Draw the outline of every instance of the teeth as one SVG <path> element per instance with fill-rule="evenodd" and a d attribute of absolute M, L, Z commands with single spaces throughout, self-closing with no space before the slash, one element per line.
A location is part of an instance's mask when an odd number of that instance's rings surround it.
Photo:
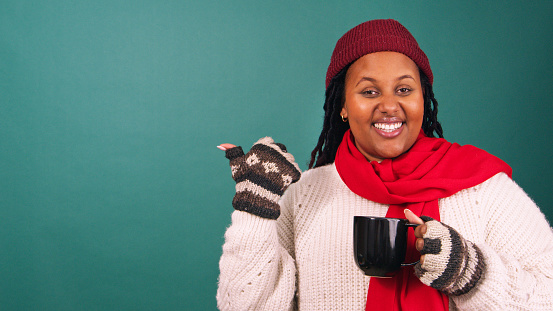
<path fill-rule="evenodd" d="M 390 132 L 394 131 L 398 129 L 402 126 L 402 122 L 399 122 L 395 123 L 375 123 L 374 126 L 378 129 L 386 132 Z"/>

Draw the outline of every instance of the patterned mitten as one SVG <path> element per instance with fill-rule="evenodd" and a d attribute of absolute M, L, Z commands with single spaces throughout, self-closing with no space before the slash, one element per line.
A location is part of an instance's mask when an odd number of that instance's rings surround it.
<path fill-rule="evenodd" d="M 427 226 L 427 232 L 423 235 L 424 243 L 424 248 L 419 252 L 425 256 L 423 264 L 418 263 L 415 267 L 415 273 L 422 283 L 444 292 L 449 295 L 461 295 L 467 293 L 477 284 L 485 269 L 485 265 L 484 258 L 480 250 L 476 245 L 469 241 L 464 239 L 459 233 L 452 228 L 427 216 L 421 216 Z"/>
<path fill-rule="evenodd" d="M 300 179 L 301 172 L 292 155 L 287 152 L 285 146 L 274 142 L 272 138 L 266 137 L 257 141 L 253 146 L 249 152 L 245 155 L 241 147 L 230 148 L 226 152 L 226 157 L 230 160 L 230 164 L 233 178 L 236 182 L 236 194 L 233 200 L 233 207 L 237 210 L 245 211 L 265 218 L 276 219 L 280 216 L 280 208 L 278 202 L 281 196 L 289 185 Z"/>

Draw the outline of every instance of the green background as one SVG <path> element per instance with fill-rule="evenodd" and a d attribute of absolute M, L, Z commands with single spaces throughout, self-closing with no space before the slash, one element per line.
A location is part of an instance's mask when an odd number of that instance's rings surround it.
<path fill-rule="evenodd" d="M 50 1 L 0 0 L 0 310 L 214 310 L 219 258 L 225 229 L 229 224 L 234 186 L 226 160 L 216 146 L 224 141 L 243 145 L 246 149 L 261 136 L 269 135 L 286 144 L 304 170 L 322 126 L 325 72 L 336 40 L 351 27 L 373 18 L 396 18 L 412 32 L 429 57 L 435 78 L 434 87 L 447 140 L 476 145 L 504 159 L 514 168 L 514 178 L 538 204 L 549 219 L 553 220 L 551 138 L 553 71 L 553 1 L 228 1 L 108 0 L 82 1 L 54 0 Z"/>

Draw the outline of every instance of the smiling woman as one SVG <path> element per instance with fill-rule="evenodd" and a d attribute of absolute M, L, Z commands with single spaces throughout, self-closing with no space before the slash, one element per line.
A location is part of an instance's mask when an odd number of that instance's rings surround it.
<path fill-rule="evenodd" d="M 414 143 L 421 129 L 424 111 L 424 103 L 423 94 L 418 67 L 411 59 L 403 54 L 395 52 L 378 52 L 365 55 L 353 63 L 347 72 L 345 84 L 345 100 L 341 113 L 342 119 L 348 119 L 351 130 L 355 139 L 355 146 L 369 160 L 381 161 L 387 158 L 394 158 L 406 152 Z"/>
<path fill-rule="evenodd" d="M 237 183 L 232 222 L 225 235 L 217 300 L 221 310 L 389 310 L 553 310 L 553 231 L 537 206 L 511 178 L 511 169 L 506 163 L 485 151 L 469 145 L 463 146 L 445 141 L 437 116 L 437 104 L 432 91 L 433 76 L 427 57 L 408 30 L 395 20 L 372 20 L 356 26 L 338 40 L 328 68 L 326 80 L 325 118 L 319 140 L 311 155 L 310 169 L 300 176 L 293 159 L 284 146 L 266 138 L 259 140 L 246 155 L 240 147 L 229 144 L 220 145 L 230 160 L 233 177 Z M 403 267 L 389 278 L 366 275 L 356 266 L 353 249 L 353 220 L 355 216 L 401 218 L 420 225 L 407 237 L 406 262 L 421 260 L 415 265 Z M 376 238 L 369 232 L 363 239 L 378 245 Z"/>

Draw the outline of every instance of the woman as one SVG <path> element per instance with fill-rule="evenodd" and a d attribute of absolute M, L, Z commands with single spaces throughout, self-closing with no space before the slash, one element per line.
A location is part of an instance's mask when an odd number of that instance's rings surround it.
<path fill-rule="evenodd" d="M 240 147 L 229 144 L 219 146 L 230 160 L 233 176 L 237 183 L 232 222 L 225 235 L 217 296 L 219 309 L 227 310 L 462 310 L 553 310 L 553 233 L 544 216 L 530 198 L 510 178 L 511 170 L 504 162 L 475 147 L 450 144 L 442 138 L 442 130 L 437 118 L 437 103 L 432 94 L 433 76 L 427 57 L 407 30 L 395 20 L 373 20 L 354 27 L 337 42 L 326 76 L 325 120 L 318 143 L 312 154 L 310 169 L 300 177 L 300 170 L 283 145 L 274 143 L 271 138 L 263 138 L 245 155 Z M 392 279 L 370 278 L 357 268 L 353 255 L 353 219 L 355 215 L 406 218 L 411 222 L 421 224 L 410 239 L 409 259 L 421 259 L 415 268 L 405 268 Z"/>

